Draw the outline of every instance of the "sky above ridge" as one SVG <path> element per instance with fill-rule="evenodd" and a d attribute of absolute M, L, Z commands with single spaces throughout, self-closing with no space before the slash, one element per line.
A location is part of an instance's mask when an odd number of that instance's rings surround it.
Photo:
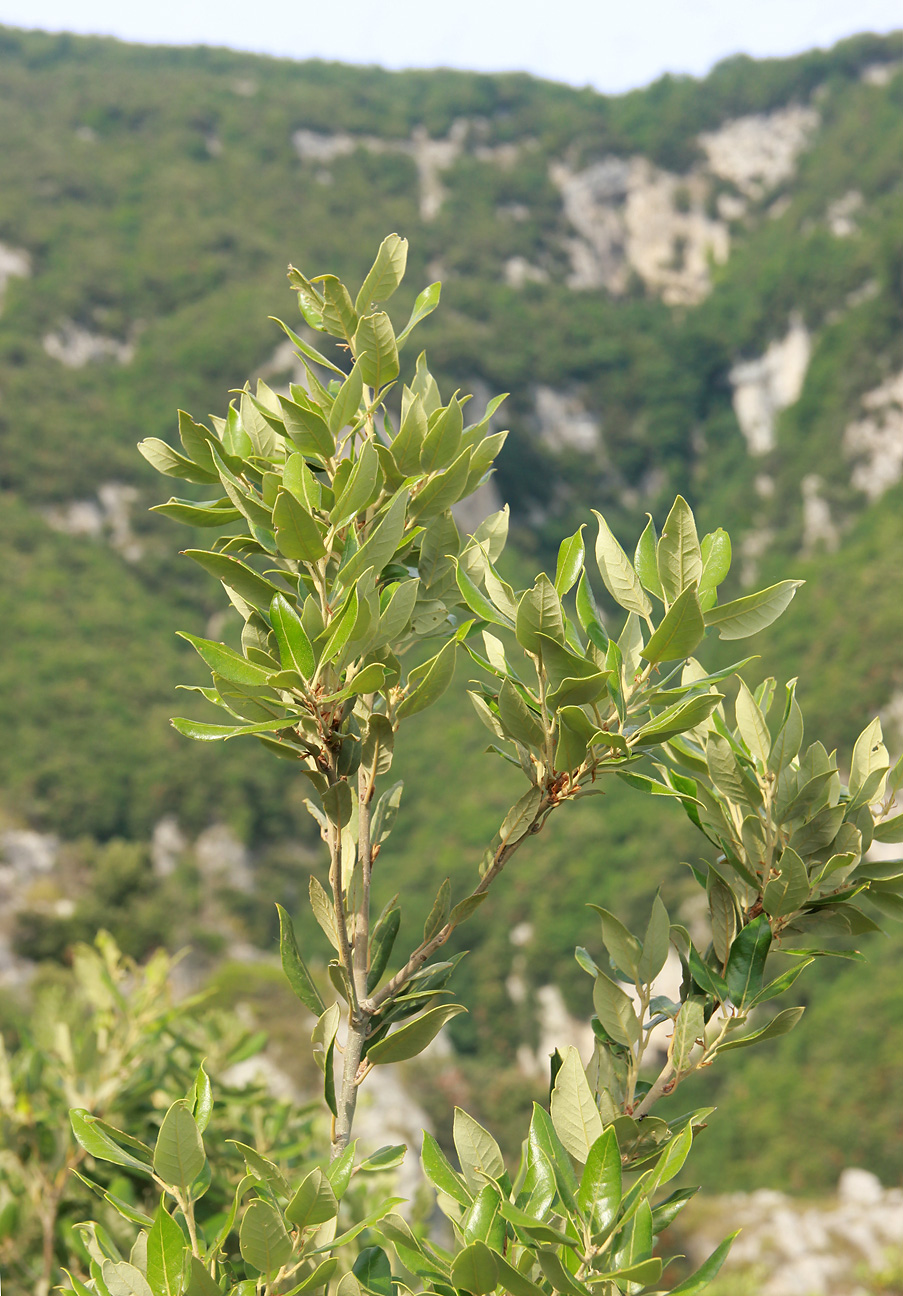
<path fill-rule="evenodd" d="M 705 0 L 556 0 L 455 0 L 451 3 L 426 3 L 422 0 L 346 0 L 333 4 L 303 0 L 157 0 L 147 5 L 123 5 L 121 0 L 0 0 L 0 23 L 19 27 L 109 35 L 142 43 L 223 45 L 230 48 L 297 58 L 319 57 L 353 63 L 376 63 L 389 68 L 442 66 L 483 71 L 516 70 L 613 94 L 647 84 L 666 71 L 702 75 L 721 59 L 739 52 L 758 57 L 791 55 L 865 30 L 883 34 L 903 30 L 903 0 Z"/>

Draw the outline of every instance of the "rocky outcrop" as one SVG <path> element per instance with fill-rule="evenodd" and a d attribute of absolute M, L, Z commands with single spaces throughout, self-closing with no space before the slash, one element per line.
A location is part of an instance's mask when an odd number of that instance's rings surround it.
<path fill-rule="evenodd" d="M 604 288 L 617 295 L 627 290 L 632 272 L 672 305 L 701 301 L 710 289 L 710 263 L 726 261 L 730 247 L 726 223 L 707 214 L 708 182 L 698 172 L 683 177 L 661 170 L 644 158 L 609 156 L 577 172 L 564 162 L 552 162 L 549 175 L 561 193 L 565 215 L 577 234 L 564 242 L 571 259 L 570 287 L 581 289 Z"/>
<path fill-rule="evenodd" d="M 540 385 L 535 390 L 534 396 L 536 417 L 541 441 L 555 451 L 568 449 L 590 454 L 599 447 L 601 436 L 599 422 L 586 408 L 577 393 L 559 391 L 549 387 Z"/>
<path fill-rule="evenodd" d="M 69 368 L 82 368 L 92 362 L 112 361 L 121 365 L 129 364 L 134 355 L 134 344 L 132 340 L 125 341 L 93 332 L 70 320 L 62 320 L 55 331 L 47 333 L 43 339 L 44 350 L 52 358 Z"/>
<path fill-rule="evenodd" d="M 96 499 L 75 500 L 45 508 L 42 512 L 44 519 L 53 529 L 73 536 L 99 539 L 103 538 L 129 562 L 137 562 L 143 556 L 143 546 L 133 533 L 131 525 L 132 512 L 139 493 L 135 487 L 123 483 L 109 482 L 98 487 Z"/>
<path fill-rule="evenodd" d="M 871 501 L 877 499 L 903 476 L 903 369 L 900 372 L 864 395 L 861 401 L 865 413 L 863 417 L 847 426 L 843 436 L 843 447 L 848 457 L 855 461 L 850 480 L 852 485 L 866 494 Z"/>
<path fill-rule="evenodd" d="M 28 278 L 31 273 L 31 263 L 29 255 L 26 251 L 0 243 L 0 310 L 2 310 L 3 301 L 8 281 L 11 277 Z"/>
<path fill-rule="evenodd" d="M 812 106 L 788 105 L 769 114 L 752 115 L 727 121 L 718 130 L 701 134 L 698 138 L 711 172 L 732 184 L 749 198 L 758 198 L 794 174 L 799 156 L 810 142 L 820 120 L 818 112 Z"/>
<path fill-rule="evenodd" d="M 321 167 L 320 179 L 329 180 L 328 165 L 340 157 L 348 156 L 360 148 L 375 154 L 400 153 L 413 159 L 418 174 L 420 213 L 424 220 L 433 220 L 441 209 L 446 194 L 441 175 L 452 166 L 468 145 L 473 157 L 497 166 L 510 167 L 517 159 L 521 145 L 510 143 L 491 145 L 483 141 L 487 125 L 482 119 L 460 118 L 453 123 L 445 138 L 431 137 L 423 126 L 416 127 L 408 139 L 386 139 L 376 136 L 351 134 L 347 132 L 325 133 L 302 128 L 293 133 L 292 143 L 301 162 L 317 164 Z"/>
<path fill-rule="evenodd" d="M 848 1168 L 841 1174 L 835 1199 L 818 1205 L 768 1189 L 701 1200 L 691 1210 L 682 1239 L 695 1264 L 701 1263 L 727 1233 L 739 1227 L 743 1229 L 732 1248 L 720 1279 L 726 1291 L 730 1275 L 752 1270 L 758 1277 L 757 1292 L 764 1296 L 867 1296 L 869 1289 L 861 1280 L 863 1272 L 879 1272 L 887 1266 L 889 1250 L 903 1247 L 903 1189 L 885 1189 L 877 1178 L 865 1169 Z"/>
<path fill-rule="evenodd" d="M 811 353 L 811 338 L 802 320 L 795 316 L 784 339 L 773 341 L 761 357 L 735 365 L 728 376 L 734 389 L 733 404 L 737 419 L 751 455 L 764 455 L 774 448 L 776 419 L 779 412 L 796 402 L 801 393 Z"/>
<path fill-rule="evenodd" d="M 859 191 L 854 189 L 847 192 L 828 206 L 826 213 L 827 224 L 832 234 L 836 237 L 843 238 L 850 237 L 858 233 L 858 226 L 854 218 L 861 210 L 864 204 L 863 194 Z"/>

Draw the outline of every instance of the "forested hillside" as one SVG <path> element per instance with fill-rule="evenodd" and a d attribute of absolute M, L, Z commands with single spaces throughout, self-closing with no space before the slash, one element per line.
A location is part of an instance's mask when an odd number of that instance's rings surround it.
<path fill-rule="evenodd" d="M 786 616 L 762 637 L 762 674 L 801 675 L 810 735 L 845 748 L 879 710 L 892 749 L 903 741 L 902 564 L 903 536 L 903 42 L 865 36 L 787 61 L 728 60 L 703 81 L 671 77 L 616 99 L 512 75 L 407 72 L 281 61 L 208 49 L 156 49 L 0 28 L 0 790 L 7 834 L 54 833 L 65 843 L 18 909 L 8 934 L 19 954 L 60 958 L 69 942 L 103 921 L 135 952 L 187 939 L 200 906 L 192 841 L 222 821 L 245 843 L 256 886 L 249 890 L 238 866 L 208 927 L 208 945 L 272 940 L 271 898 L 292 905 L 304 890 L 318 844 L 286 769 L 251 741 L 208 750 L 177 737 L 166 718 L 185 709 L 173 686 L 202 679 L 176 628 L 202 633 L 218 602 L 204 577 L 176 552 L 193 540 L 146 511 L 164 495 L 134 444 L 147 435 L 176 441 L 176 411 L 225 414 L 229 391 L 258 375 L 277 388 L 297 375 L 297 361 L 272 315 L 300 326 L 284 277 L 287 263 L 360 281 L 382 236 L 396 229 L 411 241 L 399 319 L 425 284 L 442 280 L 442 307 L 420 330 L 442 388 L 472 392 L 478 411 L 495 392 L 511 393 L 495 421 L 512 431 L 483 505 L 511 504 L 515 562 L 553 562 L 554 545 L 598 507 L 630 541 L 682 491 L 705 527 L 726 524 L 734 540 L 733 590 L 791 575 L 808 581 Z M 516 1071 L 517 1042 L 539 1040 L 535 992 L 555 980 L 578 1016 L 590 1008 L 570 951 L 595 936 L 566 919 L 566 892 L 637 911 L 664 876 L 675 909 L 682 898 L 681 860 L 698 847 L 676 811 L 634 823 L 638 799 L 629 790 L 584 804 L 512 874 L 493 901 L 521 944 L 469 927 L 476 948 L 459 973 L 494 987 L 511 1028 L 501 1034 L 477 1016 L 455 1022 L 465 1084 L 476 1044 L 493 1050 L 486 1105 L 538 1083 Z M 485 737 L 454 696 L 442 705 L 447 754 L 439 755 L 436 711 L 413 751 L 399 755 L 407 812 L 393 839 L 408 903 L 425 909 L 445 873 L 472 873 L 507 795 L 503 774 L 473 775 Z M 752 1177 L 811 1188 L 832 1181 L 845 1158 L 868 1156 L 886 1179 L 899 1174 L 900 1132 L 889 1129 L 867 1150 L 856 1143 L 857 1113 L 884 1102 L 901 1046 L 886 1039 L 895 989 L 885 949 L 879 1003 L 868 1019 L 856 968 L 824 975 L 824 1003 L 859 1016 L 859 1057 L 874 1056 L 872 1072 L 847 1083 L 843 1045 L 826 1043 L 823 1007 L 771 1058 L 819 1076 L 835 1068 L 838 1120 L 797 1165 L 760 1147 Z M 151 869 L 148 841 L 168 822 L 175 870 Z M 777 1089 L 763 1104 L 793 1121 L 792 1100 Z M 732 1102 L 764 1085 L 738 1068 Z M 533 982 L 509 1000 L 527 948 Z"/>

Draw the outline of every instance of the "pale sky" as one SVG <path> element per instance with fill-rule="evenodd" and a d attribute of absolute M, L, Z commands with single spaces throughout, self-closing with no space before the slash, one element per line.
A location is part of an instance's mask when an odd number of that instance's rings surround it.
<path fill-rule="evenodd" d="M 172 0 L 125 4 L 121 0 L 0 0 L 0 23 L 14 26 L 113 35 L 133 42 L 173 44 L 209 44 L 297 58 L 319 57 L 353 63 L 377 63 L 389 68 L 441 66 L 488 71 L 521 69 L 547 78 L 615 93 L 649 83 L 665 71 L 702 75 L 723 57 L 743 51 L 757 57 L 790 55 L 866 30 L 883 34 L 903 30 L 903 0 L 518 0 L 454 0 L 453 4 L 416 0 Z"/>

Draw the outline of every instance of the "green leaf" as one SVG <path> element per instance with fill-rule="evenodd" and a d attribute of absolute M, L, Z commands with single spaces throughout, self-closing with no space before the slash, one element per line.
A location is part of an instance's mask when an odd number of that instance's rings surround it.
<path fill-rule="evenodd" d="M 360 1163 L 359 1171 L 367 1173 L 377 1173 L 396 1168 L 402 1164 L 406 1155 L 407 1149 L 406 1145 L 386 1145 L 378 1149 Z"/>
<path fill-rule="evenodd" d="M 313 648 L 298 614 L 283 594 L 276 594 L 270 603 L 270 618 L 279 648 L 281 663 L 285 669 L 295 669 L 304 679 L 310 679 L 316 668 L 316 660 Z"/>
<path fill-rule="evenodd" d="M 264 668 L 249 661 L 240 654 L 220 643 L 195 636 L 181 631 L 175 632 L 192 645 L 208 667 L 224 679 L 235 683 L 249 685 L 265 685 L 269 672 Z"/>
<path fill-rule="evenodd" d="M 475 1197 L 471 1205 L 465 1213 L 460 1226 L 464 1241 L 468 1244 L 478 1240 L 500 1249 L 504 1247 L 505 1235 L 505 1224 L 499 1213 L 501 1198 L 499 1190 L 495 1185 L 486 1184 Z"/>
<path fill-rule="evenodd" d="M 456 561 L 455 566 L 456 581 L 463 600 L 467 607 L 483 620 L 511 629 L 512 623 L 478 587 L 470 577 L 460 562 Z"/>
<path fill-rule="evenodd" d="M 499 830 L 500 839 L 503 846 L 512 846 L 526 835 L 534 821 L 542 799 L 542 790 L 533 785 L 509 810 Z"/>
<path fill-rule="evenodd" d="M 704 537 L 701 543 L 701 552 L 703 563 L 703 569 L 699 584 L 700 595 L 714 591 L 727 576 L 731 565 L 731 544 L 729 536 L 720 526 L 715 532 Z"/>
<path fill-rule="evenodd" d="M 336 276 L 328 274 L 319 277 L 311 282 L 322 286 L 323 301 L 322 306 L 322 327 L 334 336 L 350 341 L 357 324 L 357 314 L 352 305 L 349 293 Z"/>
<path fill-rule="evenodd" d="M 403 346 L 415 326 L 435 310 L 439 303 L 441 288 L 441 282 L 434 282 L 422 291 L 416 299 L 411 314 L 405 327 L 397 338 L 397 344 L 399 349 Z"/>
<path fill-rule="evenodd" d="M 890 818 L 879 821 L 875 824 L 873 836 L 875 840 L 884 843 L 898 843 L 903 842 L 903 814 L 899 814 Z"/>
<path fill-rule="evenodd" d="M 273 1205 L 261 1199 L 253 1199 L 246 1210 L 240 1227 L 239 1244 L 242 1258 L 261 1272 L 266 1279 L 271 1279 L 292 1256 L 293 1246 L 280 1214 Z"/>
<path fill-rule="evenodd" d="M 649 984 L 654 981 L 664 966 L 669 950 L 671 925 L 669 915 L 659 895 L 654 899 L 650 920 L 644 937 L 642 953 L 639 962 L 637 972 L 640 982 Z"/>
<path fill-rule="evenodd" d="M 725 974 L 731 1001 L 735 1007 L 741 1007 L 762 989 L 765 964 L 773 936 L 767 917 L 762 914 L 742 929 L 732 946 Z"/>
<path fill-rule="evenodd" d="M 333 435 L 337 436 L 347 426 L 352 426 L 357 422 L 363 391 L 363 383 L 359 365 L 355 364 L 337 393 L 333 406 L 329 414 L 328 425 Z"/>
<path fill-rule="evenodd" d="M 584 570 L 579 579 L 575 601 L 577 616 L 582 628 L 596 648 L 603 653 L 607 652 L 609 644 L 608 636 L 601 623 L 592 593 Z"/>
<path fill-rule="evenodd" d="M 450 881 L 447 877 L 440 886 L 438 893 L 425 923 L 423 931 L 423 944 L 428 943 L 446 924 L 450 911 L 450 898 L 451 892 Z"/>
<path fill-rule="evenodd" d="M 556 1077 L 551 1097 L 551 1117 L 554 1128 L 566 1150 L 581 1164 L 586 1164 L 592 1146 L 602 1134 L 602 1121 L 576 1048 L 569 1046 L 563 1050 L 563 1060 Z"/>
<path fill-rule="evenodd" d="M 185 717 L 173 717 L 170 723 L 183 736 L 199 741 L 217 741 L 243 735 L 273 733 L 290 727 L 296 718 L 286 716 L 253 724 L 237 726 L 199 722 Z"/>
<path fill-rule="evenodd" d="M 352 1271 L 363 1289 L 375 1296 L 393 1296 L 395 1289 L 392 1279 L 390 1262 L 384 1251 L 379 1246 L 371 1246 L 361 1250 L 354 1262 Z"/>
<path fill-rule="evenodd" d="M 668 602 L 673 604 L 689 585 L 699 585 L 703 569 L 702 556 L 692 511 L 684 498 L 678 494 L 667 518 L 657 548 L 657 567 L 663 591 Z"/>
<path fill-rule="evenodd" d="M 772 743 L 765 719 L 753 696 L 742 678 L 738 679 L 739 689 L 736 705 L 736 717 L 740 736 L 753 757 L 765 764 L 768 760 Z"/>
<path fill-rule="evenodd" d="M 351 786 L 346 780 L 340 779 L 328 787 L 322 798 L 324 812 L 331 823 L 340 832 L 350 823 L 353 809 L 353 798 Z"/>
<path fill-rule="evenodd" d="M 211 469 L 203 468 L 178 452 L 161 439 L 152 437 L 140 441 L 137 447 L 142 456 L 161 474 L 200 484 L 219 483 L 219 476 Z"/>
<path fill-rule="evenodd" d="M 617 1217 L 621 1202 L 622 1183 L 621 1158 L 614 1126 L 609 1126 L 594 1142 L 589 1150 L 577 1195 L 578 1204 L 589 1225 L 593 1235 L 605 1235 Z"/>
<path fill-rule="evenodd" d="M 554 587 L 545 574 L 541 572 L 534 586 L 523 594 L 518 604 L 515 631 L 518 643 L 528 652 L 538 656 L 542 650 L 541 634 L 563 643 L 564 635 L 562 610 L 560 600 Z"/>
<path fill-rule="evenodd" d="M 454 675 L 457 643 L 450 639 L 436 655 L 409 672 L 407 686 L 407 695 L 395 710 L 398 719 L 415 714 L 433 704 L 448 688 Z"/>
<path fill-rule="evenodd" d="M 300 953 L 297 943 L 291 918 L 282 906 L 277 903 L 280 928 L 280 951 L 282 966 L 287 979 L 297 998 L 319 1017 L 325 1010 L 325 1006 Z"/>
<path fill-rule="evenodd" d="M 459 1251 L 452 1264 L 452 1281 L 456 1289 L 469 1293 L 473 1296 L 482 1296 L 494 1290 L 498 1282 L 498 1268 L 492 1252 L 482 1241 L 476 1241 Z"/>
<path fill-rule="evenodd" d="M 103 1283 L 110 1296 L 154 1296 L 146 1279 L 139 1269 L 126 1262 L 106 1259 L 101 1266 L 101 1274 Z"/>
<path fill-rule="evenodd" d="M 887 749 L 884 744 L 880 719 L 876 717 L 857 738 L 852 755 L 849 791 L 853 806 L 882 800 L 885 780 L 880 776 L 880 772 L 888 770 L 890 763 Z"/>
<path fill-rule="evenodd" d="M 453 1139 L 467 1187 L 474 1194 L 478 1193 L 488 1180 L 500 1181 L 505 1173 L 504 1162 L 498 1145 L 490 1133 L 463 1110 L 456 1107 L 454 1112 Z"/>
<path fill-rule="evenodd" d="M 336 449 L 335 439 L 319 408 L 308 400 L 291 400 L 281 395 L 280 405 L 285 427 L 289 437 L 300 452 L 325 460 L 332 458 Z M 284 481 L 285 486 L 298 496 L 293 487 L 293 479 L 291 474 Z M 344 380 L 345 375 L 336 370 Z M 292 464 L 293 454 L 288 462 Z"/>
<path fill-rule="evenodd" d="M 681 659 L 691 655 L 704 636 L 705 626 L 695 586 L 689 586 L 677 598 L 639 655 L 651 663 Z"/>
<path fill-rule="evenodd" d="M 179 1100 L 170 1106 L 162 1122 L 154 1150 L 153 1159 L 154 1172 L 165 1184 L 175 1187 L 184 1195 L 201 1173 L 207 1160 L 198 1126 L 185 1100 Z"/>
<path fill-rule="evenodd" d="M 375 808 L 371 823 L 371 838 L 374 845 L 383 843 L 390 834 L 399 808 L 403 790 L 403 781 L 399 780 L 382 794 Z"/>
<path fill-rule="evenodd" d="M 179 1226 L 166 1211 L 161 1203 L 157 1210 L 153 1225 L 148 1234 L 147 1247 L 147 1278 L 155 1296 L 181 1296 L 183 1266 L 187 1245 L 186 1240 Z"/>
<path fill-rule="evenodd" d="M 639 962 L 642 954 L 642 945 L 615 916 L 607 910 L 591 903 L 589 907 L 599 914 L 602 923 L 603 943 L 614 965 L 619 972 L 628 974 L 635 979 L 638 975 Z"/>
<path fill-rule="evenodd" d="M 721 1243 L 693 1275 L 671 1290 L 670 1296 L 697 1296 L 710 1284 L 721 1268 L 733 1242 L 740 1230 L 737 1230 Z"/>
<path fill-rule="evenodd" d="M 652 517 L 647 513 L 647 524 L 637 544 L 634 557 L 635 570 L 645 588 L 661 600 L 665 601 L 658 573 L 656 558 L 657 535 Z"/>
<path fill-rule="evenodd" d="M 766 589 L 721 605 L 717 605 L 704 613 L 705 625 L 717 627 L 720 639 L 729 640 L 745 638 L 771 625 L 783 612 L 792 600 L 796 592 L 805 582 L 796 580 L 784 580 Z"/>
<path fill-rule="evenodd" d="M 69 1116 L 74 1135 L 80 1146 L 94 1158 L 137 1169 L 146 1173 L 150 1168 L 149 1161 L 137 1158 L 120 1146 L 113 1136 L 122 1137 L 125 1142 L 129 1137 L 115 1130 L 84 1109 L 70 1109 Z"/>
<path fill-rule="evenodd" d="M 452 1167 L 433 1136 L 424 1130 L 422 1144 L 421 1161 L 424 1173 L 438 1191 L 450 1197 L 467 1209 L 472 1201 L 472 1195 L 461 1176 Z"/>
<path fill-rule="evenodd" d="M 582 533 L 585 526 L 581 526 L 578 531 L 561 542 L 558 553 L 554 585 L 559 597 L 563 598 L 578 580 L 583 569 L 585 550 Z"/>
<path fill-rule="evenodd" d="M 689 1070 L 691 1055 L 699 1040 L 704 1037 L 705 1026 L 702 1003 L 696 999 L 688 999 L 682 1005 L 675 1021 L 672 1050 L 672 1063 L 679 1076 Z"/>
<path fill-rule="evenodd" d="M 307 563 L 314 563 L 325 555 L 326 550 L 321 530 L 314 519 L 288 490 L 279 490 L 273 512 L 273 518 L 276 528 L 276 539 L 280 551 L 285 557 Z"/>
<path fill-rule="evenodd" d="M 564 1265 L 557 1252 L 546 1248 L 540 1248 L 537 1253 L 537 1258 L 544 1275 L 552 1285 L 553 1292 L 566 1296 L 589 1296 L 589 1289 L 583 1284 L 577 1281 L 568 1268 Z"/>
<path fill-rule="evenodd" d="M 557 1187 L 563 1203 L 567 1210 L 578 1211 L 576 1198 L 578 1185 L 572 1164 L 555 1130 L 550 1117 L 544 1109 L 534 1102 L 533 1112 L 528 1139 L 528 1153 L 535 1157 L 544 1156 L 553 1169 Z"/>
<path fill-rule="evenodd" d="M 183 552 L 253 607 L 265 612 L 269 608 L 273 596 L 282 591 L 245 564 L 228 555 L 189 549 Z"/>
<path fill-rule="evenodd" d="M 457 459 L 462 447 L 463 415 L 462 405 L 454 396 L 447 406 L 436 411 L 428 419 L 428 430 L 421 447 L 419 467 L 424 472 L 430 474 L 439 472 L 447 468 Z"/>
<path fill-rule="evenodd" d="M 660 744 L 694 728 L 707 719 L 723 699 L 723 695 L 716 693 L 702 695 L 684 702 L 672 705 L 641 726 L 632 736 L 631 745 L 641 745 Z"/>
<path fill-rule="evenodd" d="M 743 1047 L 769 1039 L 778 1037 L 788 1033 L 793 1029 L 805 1011 L 804 1007 L 796 1007 L 783 1010 L 764 1027 L 740 1038 L 730 1039 L 718 1046 L 717 1053 Z"/>
<path fill-rule="evenodd" d="M 336 500 L 329 514 L 330 521 L 336 526 L 342 526 L 372 502 L 378 492 L 380 476 L 379 458 L 372 440 L 367 439 L 362 444 L 348 476 L 341 488 L 336 483 Z"/>
<path fill-rule="evenodd" d="M 238 510 L 228 501 L 220 501 L 198 502 L 172 498 L 164 504 L 153 506 L 150 511 L 193 527 L 222 527 L 236 520 L 241 516 Z"/>
<path fill-rule="evenodd" d="M 805 864 L 795 850 L 788 846 L 783 851 L 778 867 L 780 876 L 769 881 L 764 890 L 762 899 L 763 907 L 767 913 L 774 917 L 785 917 L 801 909 L 808 899 L 810 892 L 810 884 Z"/>
<path fill-rule="evenodd" d="M 375 1065 L 406 1060 L 419 1054 L 427 1047 L 450 1019 L 467 1010 L 460 1004 L 440 1004 L 410 1021 L 370 1047 L 367 1052 L 368 1060 Z"/>
<path fill-rule="evenodd" d="M 382 241 L 373 264 L 364 281 L 355 301 L 355 310 L 359 313 L 365 311 L 375 302 L 382 302 L 388 300 L 396 290 L 404 277 L 407 259 L 408 241 L 393 232 Z"/>
<path fill-rule="evenodd" d="M 639 1041 L 641 1033 L 641 1024 L 637 1016 L 630 998 L 613 980 L 600 972 L 595 981 L 593 995 L 594 1008 L 601 1023 L 608 1035 L 618 1043 L 628 1047 L 635 1046 Z"/>
<path fill-rule="evenodd" d="M 735 898 L 731 889 L 725 880 L 710 866 L 706 887 L 712 929 L 713 943 L 716 956 L 722 965 L 726 964 L 731 946 L 737 931 L 738 912 Z"/>
<path fill-rule="evenodd" d="M 359 579 L 370 568 L 378 575 L 395 554 L 403 537 L 409 494 L 408 489 L 402 489 L 394 496 L 381 520 L 361 547 L 338 572 L 338 583 L 347 588 L 351 582 Z"/>
<path fill-rule="evenodd" d="M 487 891 L 467 896 L 454 905 L 449 916 L 449 922 L 453 927 L 462 924 L 480 907 L 487 897 Z"/>
<path fill-rule="evenodd" d="M 285 1210 L 285 1219 L 303 1229 L 314 1227 L 335 1218 L 338 1212 L 338 1203 L 330 1181 L 321 1169 L 314 1169 L 303 1180 Z"/>
<path fill-rule="evenodd" d="M 505 679 L 500 688 L 498 696 L 498 704 L 499 716 L 505 729 L 515 740 L 528 748 L 541 750 L 544 742 L 544 731 L 539 717 L 524 701 L 520 692 L 509 679 Z"/>
<path fill-rule="evenodd" d="M 399 367 L 397 342 L 388 316 L 384 311 L 361 317 L 352 342 L 353 350 L 364 382 L 377 391 L 398 377 Z"/>
<path fill-rule="evenodd" d="M 632 565 L 604 519 L 596 510 L 592 510 L 597 519 L 599 530 L 595 548 L 595 554 L 601 577 L 612 597 L 623 609 L 644 617 L 651 614 L 652 605 Z"/>

